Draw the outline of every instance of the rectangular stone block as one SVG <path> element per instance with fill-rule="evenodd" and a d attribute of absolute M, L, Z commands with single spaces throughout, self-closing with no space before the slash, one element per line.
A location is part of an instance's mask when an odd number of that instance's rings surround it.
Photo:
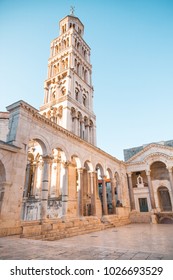
<path fill-rule="evenodd" d="M 29 226 L 23 227 L 23 235 L 31 235 L 35 234 L 36 235 L 41 234 L 41 225 L 34 225 L 32 226 L 33 225 Z"/>

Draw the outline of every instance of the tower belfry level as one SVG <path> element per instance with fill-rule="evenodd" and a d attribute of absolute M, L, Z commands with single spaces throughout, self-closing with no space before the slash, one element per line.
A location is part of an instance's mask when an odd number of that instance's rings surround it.
<path fill-rule="evenodd" d="M 74 11 L 71 14 L 62 19 L 59 24 L 60 30 L 60 35 L 51 42 L 50 53 L 50 57 L 48 61 L 48 77 L 44 84 L 45 93 L 44 100 L 44 104 L 40 109 L 40 113 L 54 122 L 78 136 L 84 140 L 96 146 L 96 117 L 93 111 L 93 89 L 91 76 L 92 74 L 92 66 L 90 63 L 90 48 L 83 39 L 84 30 L 84 26 L 80 20 L 73 15 Z"/>

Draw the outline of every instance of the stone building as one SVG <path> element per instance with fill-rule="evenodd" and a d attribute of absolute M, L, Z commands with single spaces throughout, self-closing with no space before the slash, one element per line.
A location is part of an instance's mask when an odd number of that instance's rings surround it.
<path fill-rule="evenodd" d="M 172 173 L 173 159 L 173 146 L 166 144 L 151 144 L 147 146 L 125 151 L 125 162 L 119 160 L 96 147 L 96 117 L 93 111 L 93 99 L 94 95 L 92 81 L 92 66 L 90 62 L 90 48 L 83 39 L 84 27 L 80 20 L 73 13 L 60 20 L 60 35 L 50 43 L 50 57 L 48 61 L 48 76 L 44 84 L 44 104 L 38 110 L 21 100 L 7 107 L 7 112 L 0 113 L 0 235 L 20 234 L 25 236 L 49 239 L 58 238 L 106 228 L 115 225 L 121 225 L 131 222 L 160 222 L 163 218 L 172 221 L 173 185 Z"/>

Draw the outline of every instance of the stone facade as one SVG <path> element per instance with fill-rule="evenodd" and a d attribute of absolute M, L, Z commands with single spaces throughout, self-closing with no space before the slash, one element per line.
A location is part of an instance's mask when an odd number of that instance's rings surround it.
<path fill-rule="evenodd" d="M 52 239 L 78 234 L 95 230 L 100 230 L 110 226 L 122 225 L 131 222 L 159 222 L 163 217 L 162 213 L 170 213 L 165 217 L 171 219 L 173 199 L 173 179 L 172 175 L 173 157 L 173 149 L 169 140 L 170 145 L 152 144 L 140 149 L 136 149 L 126 162 L 121 161 L 96 147 L 96 119 L 93 109 L 92 67 L 90 63 L 90 48 L 83 39 L 84 27 L 80 20 L 71 14 L 60 21 L 60 36 L 51 42 L 51 53 L 48 63 L 48 77 L 45 83 L 45 95 L 44 102 L 39 111 L 23 101 L 19 101 L 7 107 L 8 112 L 0 113 L 0 223 L 0 235 L 20 234 L 24 236 L 37 238 Z"/>

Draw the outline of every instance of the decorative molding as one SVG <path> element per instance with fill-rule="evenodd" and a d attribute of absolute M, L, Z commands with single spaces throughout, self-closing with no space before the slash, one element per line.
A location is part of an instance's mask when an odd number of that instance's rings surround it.
<path fill-rule="evenodd" d="M 93 150 L 98 152 L 100 154 L 119 164 L 121 163 L 124 164 L 124 162 L 112 156 L 99 148 L 84 140 L 77 136 L 71 132 L 70 132 L 64 128 L 63 128 L 57 124 L 56 124 L 45 117 L 39 113 L 39 111 L 22 100 L 10 105 L 12 106 L 16 109 L 18 108 L 20 111 L 20 107 L 21 108 L 31 114 L 33 118 L 44 123 L 44 124 L 49 126 L 51 129 L 51 127 L 56 130 L 69 137 L 77 141 L 78 142 L 83 143 L 83 145 Z M 15 105 L 16 103 L 16 107 Z"/>
<path fill-rule="evenodd" d="M 145 147 L 140 151 L 128 160 L 125 164 L 127 165 L 134 161 L 136 158 L 143 154 L 150 149 L 153 148 L 159 149 L 170 150 L 173 152 L 173 147 L 161 145 L 162 144 L 152 144 L 154 143 L 150 144 Z M 165 157 L 166 155 L 162 153 L 157 152 L 153 153 L 155 152 L 152 153 L 154 156 L 156 153 L 161 154 L 163 154 Z M 173 156 L 168 158 L 170 159 L 172 158 L 173 160 Z M 146 157 L 151 155 L 152 154 L 148 155 L 145 157 L 148 158 Z M 145 158 L 144 160 L 141 162 L 145 162 Z"/>

